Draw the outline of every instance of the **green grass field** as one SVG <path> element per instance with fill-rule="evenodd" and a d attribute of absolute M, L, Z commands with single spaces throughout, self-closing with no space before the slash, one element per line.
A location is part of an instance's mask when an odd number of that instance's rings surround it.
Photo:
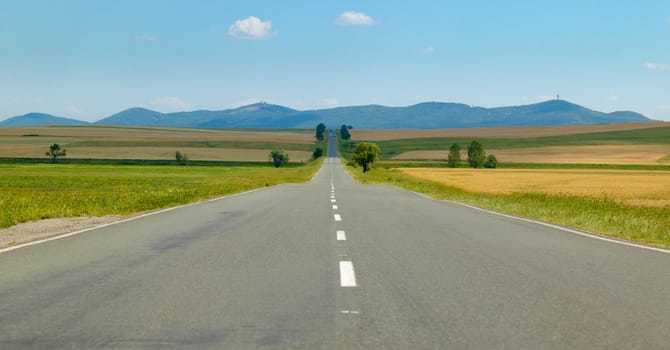
<path fill-rule="evenodd" d="M 555 136 L 518 138 L 476 138 L 483 144 L 487 150 L 534 147 L 559 146 L 611 145 L 618 145 L 633 144 L 637 145 L 660 144 L 670 144 L 670 127 L 659 127 L 655 128 L 634 130 L 604 132 Z M 457 143 L 464 149 L 474 138 L 424 138 L 402 139 L 382 141 L 374 141 L 381 149 L 381 159 L 389 159 L 404 152 L 419 150 L 448 150 L 452 144 Z M 340 151 L 345 158 L 349 158 L 357 142 L 365 140 L 354 140 L 340 142 Z"/>
<path fill-rule="evenodd" d="M 270 166 L 173 166 L 58 164 L 0 164 L 0 229 L 24 222 L 49 218 L 86 216 L 125 215 L 183 204 L 224 195 L 282 183 L 292 183 L 308 181 L 322 164 L 322 159 L 300 167 L 275 168 Z"/>
<path fill-rule="evenodd" d="M 436 182 L 418 179 L 405 174 L 397 169 L 387 169 L 378 166 L 363 175 L 361 168 L 346 167 L 354 177 L 364 183 L 375 183 L 388 184 L 428 195 L 434 198 L 456 201 L 500 212 L 576 228 L 626 240 L 670 248 L 670 206 L 653 208 L 627 205 L 604 198 L 589 198 L 577 196 L 557 195 L 538 193 L 491 194 L 468 191 Z"/>

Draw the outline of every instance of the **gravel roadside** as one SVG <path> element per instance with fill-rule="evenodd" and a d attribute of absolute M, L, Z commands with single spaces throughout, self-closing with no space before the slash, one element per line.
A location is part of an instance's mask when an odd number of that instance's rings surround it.
<path fill-rule="evenodd" d="M 17 245 L 64 234 L 114 222 L 124 218 L 120 216 L 110 215 L 111 216 L 95 217 L 59 218 L 42 220 L 24 223 L 0 230 L 0 249 L 6 248 Z"/>

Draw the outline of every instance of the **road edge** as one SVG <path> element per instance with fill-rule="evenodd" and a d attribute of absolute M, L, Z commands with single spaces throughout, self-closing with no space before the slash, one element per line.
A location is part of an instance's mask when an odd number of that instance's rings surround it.
<path fill-rule="evenodd" d="M 26 247 L 73 236 L 83 233 L 103 228 L 110 226 L 135 220 L 187 207 L 209 203 L 232 197 L 239 196 L 259 191 L 273 187 L 277 187 L 285 184 L 280 184 L 269 187 L 263 187 L 241 192 L 229 194 L 222 196 L 204 200 L 161 209 L 134 216 L 116 221 L 75 231 L 61 234 L 23 243 L 13 246 L 0 249 L 0 254 Z"/>

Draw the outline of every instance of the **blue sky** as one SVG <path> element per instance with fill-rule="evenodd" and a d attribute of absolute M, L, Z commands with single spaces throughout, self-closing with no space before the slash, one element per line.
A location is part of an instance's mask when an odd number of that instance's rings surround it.
<path fill-rule="evenodd" d="M 35 111 L 92 121 L 138 105 L 163 112 L 186 110 L 231 108 L 261 100 L 298 109 L 371 104 L 402 106 L 427 101 L 457 102 L 488 107 L 534 103 L 556 96 L 600 111 L 634 110 L 655 119 L 670 120 L 670 1 L 590 1 L 514 1 L 321 1 L 180 1 L 0 0 L 0 119 Z"/>

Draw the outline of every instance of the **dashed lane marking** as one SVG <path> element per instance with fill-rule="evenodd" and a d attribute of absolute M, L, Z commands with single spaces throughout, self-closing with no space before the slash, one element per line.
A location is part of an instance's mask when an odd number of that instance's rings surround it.
<path fill-rule="evenodd" d="M 341 214 L 334 214 L 334 220 L 337 221 L 342 221 L 342 219 L 340 215 Z"/>
<path fill-rule="evenodd" d="M 340 241 L 346 241 L 346 236 L 345 231 L 341 230 L 339 230 L 336 232 L 337 240 Z"/>
<path fill-rule="evenodd" d="M 338 208 L 338 206 L 337 205 L 333 205 L 332 208 L 332 209 L 337 210 Z"/>
<path fill-rule="evenodd" d="M 340 261 L 339 266 L 340 264 L 340 281 L 342 287 L 355 287 L 357 286 L 355 274 L 353 264 L 351 261 Z"/>

